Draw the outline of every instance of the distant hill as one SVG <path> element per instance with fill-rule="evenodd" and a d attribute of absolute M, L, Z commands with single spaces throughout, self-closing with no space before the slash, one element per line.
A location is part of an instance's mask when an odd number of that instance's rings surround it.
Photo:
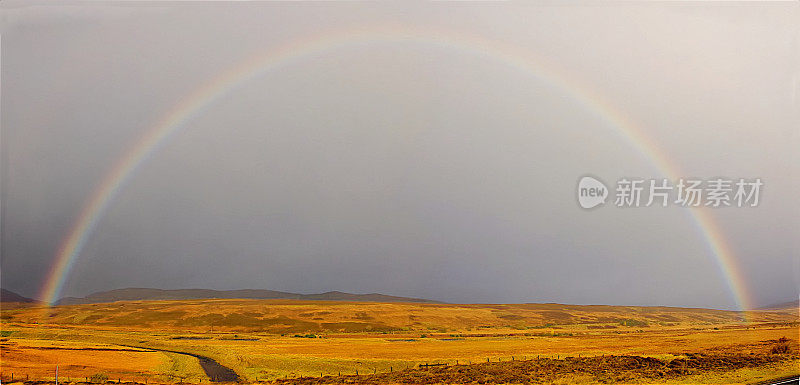
<path fill-rule="evenodd" d="M 758 308 L 762 310 L 775 309 L 796 308 L 800 308 L 800 299 L 797 300 L 778 303 L 776 303 L 761 307 Z"/>
<path fill-rule="evenodd" d="M 126 288 L 94 293 L 81 298 L 75 297 L 66 297 L 59 300 L 57 305 L 68 305 L 125 301 L 148 300 L 178 300 L 201 299 L 274 299 L 348 301 L 377 302 L 402 302 L 425 303 L 438 303 L 435 301 L 424 299 L 393 296 L 374 293 L 368 294 L 356 294 L 334 291 L 317 294 L 301 294 L 269 290 L 256 290 L 252 289 L 236 290 L 184 289 L 170 290 L 147 288 Z"/>
<path fill-rule="evenodd" d="M 592 334 L 597 333 L 628 333 L 645 328 L 654 331 L 662 327 L 692 328 L 701 325 L 713 325 L 721 330 L 740 327 L 743 321 L 742 314 L 737 311 L 691 308 L 590 305 L 530 304 L 442 304 L 420 303 L 382 303 L 253 299 L 194 299 L 169 301 L 137 301 L 74 305 L 60 307 L 51 312 L 46 322 L 52 325 L 75 325 L 77 321 L 88 326 L 111 327 L 182 334 L 218 332 L 286 334 L 407 332 L 418 335 L 436 333 L 442 338 L 463 332 L 476 337 L 485 337 L 492 333 L 531 334 L 538 337 L 555 337 L 560 333 Z M 797 322 L 797 312 L 793 309 L 750 312 L 748 321 L 756 324 Z M 4 314 L 4 322 L 30 324 L 41 321 L 42 309 L 23 309 L 12 314 Z M 408 346 L 399 349 L 417 349 Z M 785 332 L 797 331 L 796 327 Z"/>
<path fill-rule="evenodd" d="M 6 289 L 0 289 L 0 302 L 12 302 L 27 303 L 31 303 L 38 302 L 30 298 L 25 297 L 13 292 Z"/>

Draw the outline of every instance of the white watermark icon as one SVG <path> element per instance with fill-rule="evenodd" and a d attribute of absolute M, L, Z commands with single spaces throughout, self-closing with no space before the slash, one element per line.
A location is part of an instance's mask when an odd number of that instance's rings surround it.
<path fill-rule="evenodd" d="M 584 176 L 579 180 L 578 187 L 578 201 L 581 207 L 588 209 L 595 207 L 604 203 L 608 195 L 608 190 L 604 184 L 598 180 L 590 176 Z"/>
<path fill-rule="evenodd" d="M 735 179 L 717 178 L 707 179 L 683 178 L 673 181 L 666 179 L 622 178 L 615 184 L 614 199 L 613 204 L 618 207 L 642 207 L 675 205 L 685 207 L 756 207 L 759 203 L 761 188 L 764 184 L 760 178 L 749 179 L 741 178 Z M 581 207 L 587 209 L 604 204 L 609 194 L 609 189 L 599 180 L 590 176 L 585 176 L 579 179 L 577 190 L 578 202 Z"/>

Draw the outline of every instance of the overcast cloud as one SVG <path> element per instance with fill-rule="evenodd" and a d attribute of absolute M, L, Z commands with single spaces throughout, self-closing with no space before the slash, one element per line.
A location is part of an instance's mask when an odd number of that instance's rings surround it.
<path fill-rule="evenodd" d="M 707 243 L 684 207 L 622 209 L 609 205 L 585 212 L 575 202 L 575 186 L 580 175 L 593 174 L 610 184 L 623 177 L 662 178 L 662 170 L 571 90 L 493 56 L 461 48 L 419 41 L 371 40 L 301 57 L 251 80 L 204 109 L 141 166 L 104 213 L 68 277 L 63 296 L 124 287 L 240 289 L 259 288 L 308 293 L 333 290 L 413 296 L 452 302 L 549 302 L 663 305 L 735 308 L 735 301 Z M 711 214 L 731 248 L 757 305 L 798 298 L 800 216 L 798 106 L 798 4 L 657 4 L 589 6 L 478 4 L 293 3 L 56 5 L 4 2 L 0 6 L 2 72 L 2 287 L 36 297 L 59 248 L 89 197 L 114 164 L 151 126 L 200 86 L 247 59 L 313 35 L 393 25 L 399 30 L 438 30 L 481 37 L 547 60 L 573 83 L 588 85 L 602 102 L 613 106 L 648 135 L 683 177 L 763 178 L 760 207 L 715 209 Z"/>

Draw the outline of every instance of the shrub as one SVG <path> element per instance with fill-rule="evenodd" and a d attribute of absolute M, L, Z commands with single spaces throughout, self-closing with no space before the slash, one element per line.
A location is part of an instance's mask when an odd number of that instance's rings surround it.
<path fill-rule="evenodd" d="M 639 327 L 644 327 L 649 326 L 647 322 L 634 319 L 624 319 L 619 321 L 620 326 Z"/>
<path fill-rule="evenodd" d="M 292 337 L 297 338 L 316 338 L 318 337 L 314 334 L 307 334 L 303 335 L 299 334 L 296 334 Z"/>
<path fill-rule="evenodd" d="M 771 352 L 773 354 L 785 354 L 790 352 L 790 346 L 786 343 L 779 343 L 772 347 Z"/>
<path fill-rule="evenodd" d="M 104 383 L 109 380 L 107 379 L 109 378 L 107 374 L 101 373 L 96 373 L 89 377 L 90 382 L 97 382 Z"/>
<path fill-rule="evenodd" d="M 781 337 L 776 344 L 772 347 L 771 352 L 773 354 L 786 354 L 791 352 L 791 348 L 788 342 L 789 340 L 785 337 Z"/>

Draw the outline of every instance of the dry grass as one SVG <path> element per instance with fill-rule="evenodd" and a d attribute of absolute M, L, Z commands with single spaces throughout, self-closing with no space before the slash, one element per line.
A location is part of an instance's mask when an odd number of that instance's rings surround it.
<path fill-rule="evenodd" d="M 146 377 L 153 381 L 187 380 L 198 381 L 205 377 L 194 358 L 173 353 L 138 351 L 130 347 L 152 348 L 206 355 L 235 370 L 246 382 L 307 376 L 393 372 L 425 363 L 472 364 L 513 360 L 587 358 L 610 355 L 647 357 L 667 362 L 688 357 L 686 353 L 710 355 L 780 356 L 753 366 L 725 365 L 691 374 L 691 378 L 703 382 L 729 382 L 798 372 L 798 317 L 796 309 L 749 313 L 750 323 L 743 323 L 740 313 L 702 309 L 545 305 L 465 305 L 323 302 L 267 300 L 198 300 L 194 301 L 158 301 L 66 306 L 47 310 L 39 308 L 3 309 L 2 375 L 7 377 L 10 370 L 50 379 L 55 361 L 71 362 L 62 369 L 62 376 L 85 377 L 99 372 L 129 380 Z M 559 375 L 559 381 L 598 382 L 597 376 L 581 372 Z M 122 352 L 40 348 L 48 343 L 81 348 L 126 347 Z M 670 382 L 675 377 L 641 377 L 650 382 Z M 611 382 L 622 381 L 611 375 Z"/>
<path fill-rule="evenodd" d="M 718 310 L 653 307 L 585 306 L 552 304 L 466 305 L 400 303 L 381 303 L 274 300 L 191 300 L 187 301 L 138 301 L 66 306 L 43 311 L 39 307 L 4 312 L 7 321 L 65 325 L 89 324 L 93 327 L 117 327 L 139 329 L 155 328 L 203 333 L 214 329 L 221 332 L 245 332 L 286 333 L 312 332 L 333 333 L 420 331 L 425 332 L 468 332 L 479 333 L 485 329 L 530 330 L 552 326 L 601 330 L 635 328 L 653 326 L 668 327 L 672 326 L 740 324 L 743 318 L 741 313 Z M 784 311 L 750 312 L 749 318 L 756 323 L 796 321 L 797 315 Z"/>
<path fill-rule="evenodd" d="M 517 361 L 489 362 L 480 364 L 439 366 L 362 376 L 331 376 L 315 378 L 310 377 L 278 380 L 281 384 L 329 384 L 348 383 L 365 384 L 406 383 L 427 384 L 434 383 L 457 384 L 484 383 L 553 383 L 568 377 L 572 382 L 597 383 L 660 382 L 674 380 L 684 381 L 695 376 L 713 373 L 723 366 L 728 371 L 765 367 L 785 364 L 785 357 L 773 355 L 749 355 L 741 354 L 707 355 L 696 354 L 684 358 L 664 359 L 636 356 L 603 356 L 556 359 L 542 358 Z"/>
<path fill-rule="evenodd" d="M 143 378 L 147 376 L 153 377 L 166 373 L 165 369 L 170 363 L 169 358 L 159 353 L 105 345 L 57 341 L 48 341 L 26 339 L 22 340 L 2 341 L 2 370 L 4 377 L 10 377 L 12 373 L 16 373 L 16 379 L 24 379 L 28 377 L 35 379 L 55 379 L 57 364 L 61 380 L 82 380 L 100 373 L 110 378 Z"/>

